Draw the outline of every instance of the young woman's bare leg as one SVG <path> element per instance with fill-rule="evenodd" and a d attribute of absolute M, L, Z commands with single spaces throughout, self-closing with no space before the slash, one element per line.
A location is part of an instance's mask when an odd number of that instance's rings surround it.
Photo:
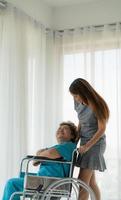
<path fill-rule="evenodd" d="M 96 182 L 96 181 L 95 173 L 94 170 L 90 180 L 89 186 L 91 187 L 95 194 L 96 198 L 96 200 L 101 200 L 101 197 L 99 188 Z"/>
<path fill-rule="evenodd" d="M 93 170 L 87 169 L 80 169 L 79 175 L 78 178 L 83 181 L 88 185 L 90 184 L 90 182 L 93 172 Z M 80 187 L 79 200 L 88 200 L 89 194 L 87 191 L 81 188 Z"/>

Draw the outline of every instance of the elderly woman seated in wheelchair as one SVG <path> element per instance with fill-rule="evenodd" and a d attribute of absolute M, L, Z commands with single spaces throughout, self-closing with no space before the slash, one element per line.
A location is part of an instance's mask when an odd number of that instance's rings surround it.
<path fill-rule="evenodd" d="M 78 134 L 76 130 L 77 130 L 75 124 L 69 121 L 70 122 L 62 122 L 57 130 L 56 135 L 57 140 L 58 144 L 46 149 L 39 150 L 36 154 L 36 156 L 27 156 L 22 160 L 20 170 L 20 178 L 13 178 L 8 180 L 5 187 L 3 196 L 2 200 L 18 200 L 27 198 L 32 199 L 59 199 L 63 197 L 67 199 L 78 199 L 78 192 L 81 187 L 88 191 L 90 195 L 91 199 L 95 199 L 93 192 L 89 186 L 79 180 L 72 177 L 75 160 L 77 153 L 76 147 L 77 143 Z M 37 174 L 33 174 L 29 173 L 29 165 L 32 160 L 34 167 L 39 165 L 39 169 Z M 24 161 L 27 161 L 26 168 L 25 172 L 22 171 Z M 71 197 L 73 192 L 76 194 L 76 197 Z"/>

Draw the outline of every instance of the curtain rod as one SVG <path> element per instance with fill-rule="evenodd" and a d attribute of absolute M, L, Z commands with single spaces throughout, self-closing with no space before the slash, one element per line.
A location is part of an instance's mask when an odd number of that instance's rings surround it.
<path fill-rule="evenodd" d="M 96 25 L 89 25 L 82 27 L 73 28 L 65 29 L 61 30 L 61 29 L 59 30 L 55 30 L 56 33 L 56 31 L 62 33 L 66 30 L 71 31 L 73 31 L 77 29 L 83 30 L 84 28 L 88 28 L 93 27 L 99 29 L 97 28 L 102 28 L 107 25 L 108 26 L 109 26 L 113 27 L 117 25 L 117 23 L 119 23 L 121 26 L 121 22 L 115 22 L 115 23 L 104 24 Z"/>

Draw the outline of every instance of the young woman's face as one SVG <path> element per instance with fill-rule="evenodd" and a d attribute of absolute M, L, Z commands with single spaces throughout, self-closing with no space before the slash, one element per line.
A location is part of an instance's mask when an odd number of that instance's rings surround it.
<path fill-rule="evenodd" d="M 69 126 L 67 125 L 60 125 L 58 129 L 57 128 L 56 136 L 58 143 L 69 141 L 73 138 L 71 134 L 71 131 Z"/>
<path fill-rule="evenodd" d="M 71 94 L 76 102 L 83 103 L 83 101 L 81 97 L 77 94 L 72 94 L 71 92 Z"/>

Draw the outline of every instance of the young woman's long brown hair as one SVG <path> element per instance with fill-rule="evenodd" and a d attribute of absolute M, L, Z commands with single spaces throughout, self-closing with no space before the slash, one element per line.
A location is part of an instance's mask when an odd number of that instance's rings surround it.
<path fill-rule="evenodd" d="M 109 117 L 109 109 L 107 104 L 104 100 L 95 90 L 85 79 L 79 78 L 75 80 L 74 80 L 70 86 L 69 89 L 70 93 L 74 94 L 75 95 L 79 95 L 84 103 L 91 106 L 98 119 L 102 121 L 106 120 L 107 121 Z"/>

